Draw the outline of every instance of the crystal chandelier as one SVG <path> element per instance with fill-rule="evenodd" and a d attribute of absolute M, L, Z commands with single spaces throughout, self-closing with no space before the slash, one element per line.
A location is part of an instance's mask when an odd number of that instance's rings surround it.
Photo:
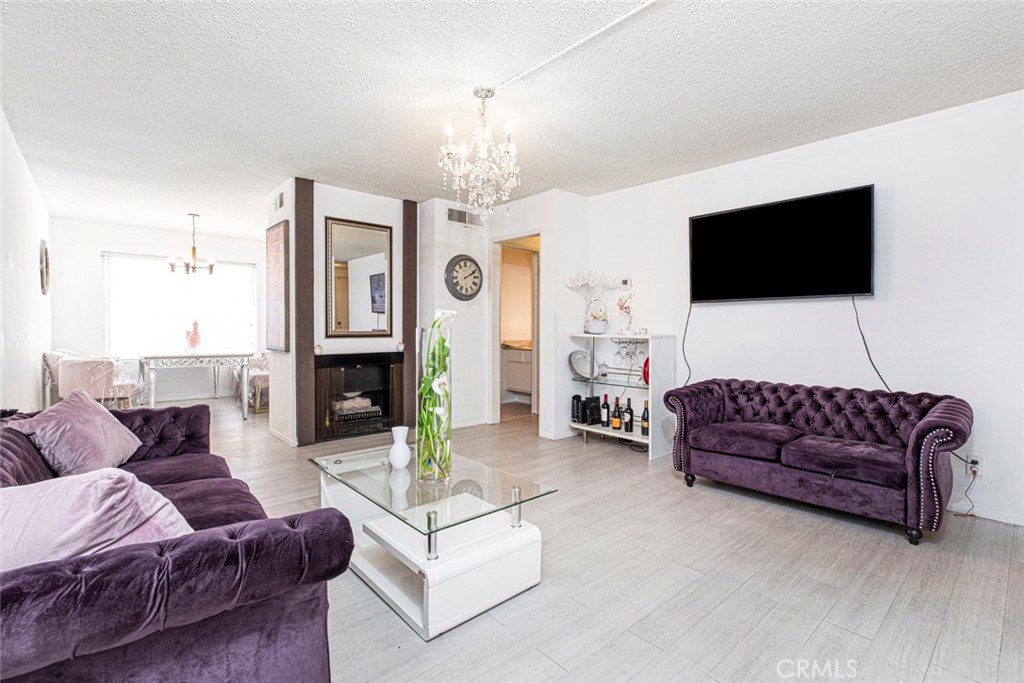
<path fill-rule="evenodd" d="M 507 128 L 504 142 L 495 144 L 486 114 L 486 101 L 494 96 L 495 90 L 489 87 L 476 87 L 473 92 L 480 101 L 479 118 L 474 127 L 471 150 L 464 144 L 457 146 L 452 143 L 452 129 L 450 123 L 446 128 L 446 143 L 440 146 L 438 165 L 443 174 L 444 187 L 447 191 L 449 174 L 457 205 L 464 206 L 484 222 L 493 211 L 495 202 L 507 202 L 513 189 L 520 184 L 520 168 L 517 162 L 516 146 L 511 140 L 511 128 Z"/>
<path fill-rule="evenodd" d="M 189 215 L 192 220 L 192 241 L 191 256 L 183 259 L 177 259 L 173 257 L 168 257 L 168 262 L 171 272 L 176 272 L 177 268 L 183 266 L 184 273 L 188 274 L 195 273 L 200 268 L 206 269 L 209 274 L 213 273 L 216 262 L 212 259 L 205 262 L 198 261 L 197 257 L 196 236 L 196 219 L 200 216 L 191 212 Z"/>

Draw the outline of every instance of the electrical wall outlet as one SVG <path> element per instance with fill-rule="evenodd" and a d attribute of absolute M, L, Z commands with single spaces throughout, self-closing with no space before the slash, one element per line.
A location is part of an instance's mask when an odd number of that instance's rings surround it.
<path fill-rule="evenodd" d="M 620 278 L 620 287 L 626 289 L 630 288 L 632 284 L 631 278 L 627 277 L 622 277 L 624 278 Z"/>
<path fill-rule="evenodd" d="M 981 479 L 984 468 L 984 458 L 975 454 L 976 455 L 965 456 L 968 461 L 974 460 L 979 462 L 975 465 L 969 463 L 965 463 L 965 474 L 971 477 L 973 469 L 977 471 L 976 478 Z"/>

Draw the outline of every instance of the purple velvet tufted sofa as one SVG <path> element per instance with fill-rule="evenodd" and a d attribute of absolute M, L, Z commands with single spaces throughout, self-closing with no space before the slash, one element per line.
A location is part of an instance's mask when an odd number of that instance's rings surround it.
<path fill-rule="evenodd" d="M 190 407 L 110 411 L 143 442 L 124 468 L 171 500 L 196 531 L 189 535 L 157 543 L 132 545 L 67 560 L 41 563 L 0 573 L 0 658 L 3 680 L 21 683 L 44 681 L 182 681 L 329 682 L 326 581 L 346 571 L 354 540 L 348 520 L 338 510 L 326 509 L 271 520 L 243 481 L 232 478 L 224 458 L 210 454 L 208 405 Z M 28 484 L 56 476 L 30 440 L 16 430 L 0 428 L 0 487 Z"/>
<path fill-rule="evenodd" d="M 973 418 L 970 406 L 959 398 L 922 393 L 891 392 L 781 384 L 733 379 L 712 379 L 666 392 L 664 402 L 677 418 L 673 455 L 675 469 L 684 473 L 687 486 L 692 486 L 697 476 L 903 525 L 910 543 L 917 545 L 924 531 L 938 531 L 951 494 L 952 470 L 948 452 L 963 445 L 970 436 Z"/>

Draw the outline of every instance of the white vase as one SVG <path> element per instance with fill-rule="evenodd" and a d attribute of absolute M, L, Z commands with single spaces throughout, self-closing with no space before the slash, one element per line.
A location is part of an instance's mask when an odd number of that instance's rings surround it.
<path fill-rule="evenodd" d="M 392 468 L 396 470 L 406 468 L 411 458 L 411 454 L 410 449 L 406 441 L 409 428 L 406 426 L 396 426 L 391 428 L 394 442 L 389 452 L 388 458 Z"/>

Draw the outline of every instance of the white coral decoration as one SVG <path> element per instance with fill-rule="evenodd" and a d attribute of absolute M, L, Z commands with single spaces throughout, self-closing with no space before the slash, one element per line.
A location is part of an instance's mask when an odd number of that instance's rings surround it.
<path fill-rule="evenodd" d="M 615 287 L 616 283 L 602 274 L 595 271 L 590 271 L 584 272 L 580 271 L 571 276 L 566 282 L 566 286 L 571 289 L 579 291 L 586 301 L 590 301 L 598 297 L 603 290 Z"/>

